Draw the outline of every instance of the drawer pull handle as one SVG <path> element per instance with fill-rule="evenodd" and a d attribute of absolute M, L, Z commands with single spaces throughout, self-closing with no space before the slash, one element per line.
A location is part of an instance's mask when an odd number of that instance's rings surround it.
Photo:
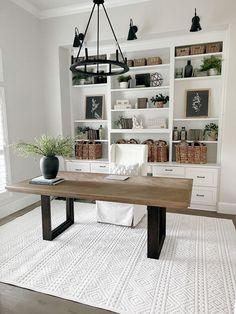
<path fill-rule="evenodd" d="M 197 176 L 197 178 L 205 179 L 205 176 Z"/>
<path fill-rule="evenodd" d="M 75 169 L 75 171 L 82 171 L 82 169 L 77 169 L 79 168 Z"/>
<path fill-rule="evenodd" d="M 172 169 L 165 169 L 165 171 L 173 172 L 172 171 L 174 170 Z"/>
<path fill-rule="evenodd" d="M 202 194 L 196 194 L 196 196 L 200 197 L 204 197 L 204 195 Z"/>
<path fill-rule="evenodd" d="M 98 166 L 101 168 L 106 168 L 106 166 L 102 165 Z"/>

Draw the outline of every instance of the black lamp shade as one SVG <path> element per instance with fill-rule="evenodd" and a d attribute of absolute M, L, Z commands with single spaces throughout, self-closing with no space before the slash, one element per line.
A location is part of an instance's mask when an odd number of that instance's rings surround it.
<path fill-rule="evenodd" d="M 79 31 L 77 27 L 75 27 L 75 35 L 73 45 L 74 48 L 79 47 L 80 47 L 81 43 L 83 40 L 84 39 L 84 35 L 81 33 L 79 33 Z"/>
<path fill-rule="evenodd" d="M 136 32 L 137 34 L 138 28 L 138 27 L 134 25 L 133 26 L 133 22 L 131 18 L 130 20 L 130 26 L 128 35 L 127 40 L 132 40 L 137 39 Z"/>

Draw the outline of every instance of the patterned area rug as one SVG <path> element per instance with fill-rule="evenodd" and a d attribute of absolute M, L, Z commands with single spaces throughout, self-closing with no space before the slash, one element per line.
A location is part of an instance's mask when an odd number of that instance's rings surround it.
<path fill-rule="evenodd" d="M 90 305 L 111 310 L 118 313 L 136 314 L 183 313 L 233 313 L 234 309 L 236 286 L 235 277 L 236 257 L 236 232 L 231 221 L 227 220 L 174 214 L 167 214 L 167 236 L 159 260 L 147 259 L 146 254 L 146 218 L 134 229 L 105 224 L 95 223 L 95 205 L 75 203 L 75 224 L 53 241 L 43 241 L 41 234 L 41 214 L 39 208 L 7 224 L 0 227 L 0 281 L 22 287 Z M 65 217 L 65 205 L 63 201 L 53 201 L 54 226 L 58 225 Z"/>

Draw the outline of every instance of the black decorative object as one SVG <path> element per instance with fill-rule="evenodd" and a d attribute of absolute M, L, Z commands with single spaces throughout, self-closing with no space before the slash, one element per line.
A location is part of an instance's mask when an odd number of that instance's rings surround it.
<path fill-rule="evenodd" d="M 136 32 L 137 34 L 138 28 L 138 27 L 134 25 L 133 26 L 133 21 L 134 20 L 130 19 L 130 24 L 128 36 L 127 40 L 132 40 L 137 39 Z"/>
<path fill-rule="evenodd" d="M 73 44 L 73 47 L 80 47 L 80 45 L 81 45 L 84 38 L 84 34 L 80 33 L 79 32 L 78 28 L 76 26 L 75 29 L 75 36 Z"/>
<path fill-rule="evenodd" d="M 210 90 L 208 89 L 200 89 L 196 90 L 187 90 L 186 97 L 186 118 L 203 117 L 208 117 L 209 105 L 209 98 Z"/>
<path fill-rule="evenodd" d="M 56 178 L 59 168 L 59 161 L 57 157 L 55 156 L 50 157 L 44 156 L 40 158 L 40 169 L 42 174 L 45 179 L 52 179 Z"/>
<path fill-rule="evenodd" d="M 153 73 L 150 76 L 150 86 L 153 87 L 157 87 L 161 86 L 163 82 L 163 78 L 161 74 L 157 72 Z"/>
<path fill-rule="evenodd" d="M 129 68 L 127 64 L 127 59 L 124 57 L 119 44 L 113 28 L 104 5 L 104 0 L 93 0 L 94 5 L 93 6 L 87 25 L 85 30 L 84 37 L 80 46 L 75 63 L 71 64 L 70 70 L 74 73 L 81 73 L 85 75 L 92 76 L 101 76 L 100 65 L 109 65 L 108 69 L 102 73 L 102 76 L 108 76 L 119 75 L 128 72 Z M 100 18 L 99 12 L 100 6 L 101 4 L 103 8 L 110 27 L 112 31 L 116 44 L 118 48 L 115 54 L 116 56 L 114 60 L 109 60 L 101 59 L 99 56 L 99 16 Z M 92 61 L 89 57 L 88 52 L 88 48 L 85 48 L 85 59 L 80 61 L 79 57 L 88 29 L 92 17 L 94 12 L 95 6 L 97 6 L 97 53 L 96 57 Z M 86 68 L 89 65 L 96 65 L 96 71 L 92 71 Z M 119 52 L 121 57 L 121 62 L 119 59 Z"/>
<path fill-rule="evenodd" d="M 136 83 L 136 87 L 150 87 L 150 73 L 145 73 L 147 74 L 137 74 L 135 75 Z"/>
<path fill-rule="evenodd" d="M 190 31 L 190 32 L 194 32 L 202 30 L 201 26 L 200 25 L 200 19 L 198 15 L 197 17 L 196 9 L 195 7 L 195 15 L 192 19 L 192 25 Z"/>
<path fill-rule="evenodd" d="M 184 73 L 184 77 L 188 78 L 186 77 L 192 77 L 193 71 L 193 66 L 191 65 L 191 61 L 189 60 L 188 59 L 187 64 L 185 67 Z"/>

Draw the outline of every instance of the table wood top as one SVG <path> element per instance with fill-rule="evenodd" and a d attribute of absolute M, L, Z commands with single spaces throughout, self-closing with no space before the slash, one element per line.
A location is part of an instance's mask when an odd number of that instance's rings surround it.
<path fill-rule="evenodd" d="M 186 208 L 190 205 L 192 186 L 192 179 L 171 178 L 164 177 L 134 176 L 125 181 L 106 180 L 107 174 L 84 173 L 68 172 L 59 172 L 59 176 L 65 178 L 65 181 L 59 184 L 54 186 L 30 184 L 29 179 L 6 187 L 10 191 L 15 192 L 71 198 L 77 198 L 91 200 L 97 200 L 146 205 L 182 209 Z"/>

